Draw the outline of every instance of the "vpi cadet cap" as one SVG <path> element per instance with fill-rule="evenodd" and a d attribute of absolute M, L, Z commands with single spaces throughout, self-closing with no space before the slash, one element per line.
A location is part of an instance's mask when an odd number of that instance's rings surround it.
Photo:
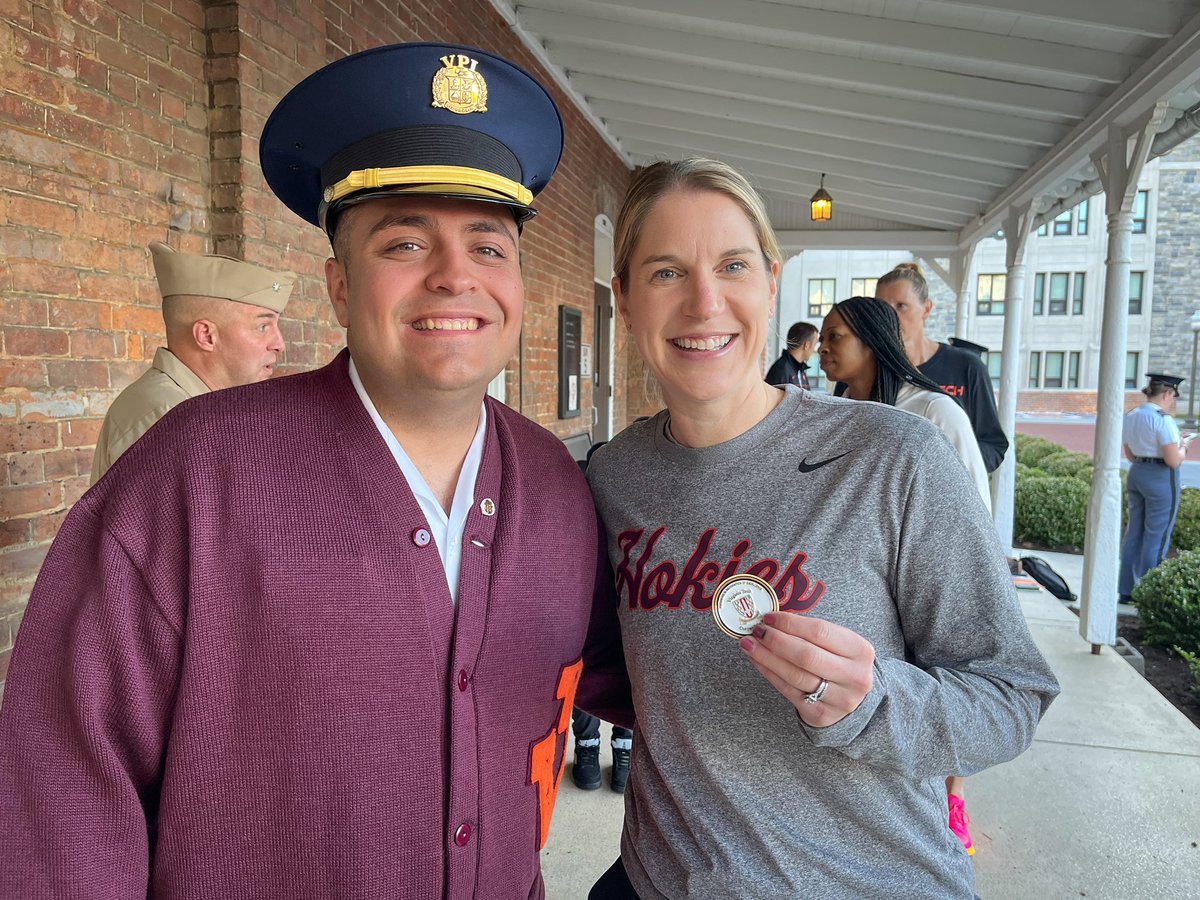
<path fill-rule="evenodd" d="M 1171 387 L 1178 393 L 1179 386 L 1186 378 L 1169 375 L 1154 373 L 1147 373 L 1150 384 L 1159 383 Z"/>
<path fill-rule="evenodd" d="M 414 43 L 381 47 L 355 54 L 323 67 L 293 88 L 278 104 L 266 123 L 259 147 L 263 174 L 272 191 L 296 214 L 333 235 L 337 213 L 347 205 L 382 196 L 410 193 L 492 202 L 510 207 L 518 223 L 536 214 L 531 202 L 548 182 L 561 156 L 564 130 L 557 107 L 545 89 L 519 66 L 486 51 L 450 44 Z"/>
<path fill-rule="evenodd" d="M 163 242 L 152 242 L 149 246 L 160 291 L 164 299 L 177 295 L 190 295 L 219 298 L 261 307 L 282 314 L 289 299 L 296 278 L 293 274 L 273 271 L 229 257 L 212 255 L 197 255 L 178 253 Z"/>

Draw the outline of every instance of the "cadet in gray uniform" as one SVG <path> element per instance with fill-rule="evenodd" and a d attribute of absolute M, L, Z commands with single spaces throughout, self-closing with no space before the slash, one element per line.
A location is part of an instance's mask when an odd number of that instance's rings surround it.
<path fill-rule="evenodd" d="M 1132 462 L 1127 482 L 1129 517 L 1122 548 L 1118 589 L 1120 603 L 1132 603 L 1132 591 L 1146 572 L 1160 564 L 1168 552 L 1180 498 L 1179 469 L 1192 436 L 1182 439 L 1173 415 L 1182 378 L 1163 374 L 1149 373 L 1149 386 L 1143 389 L 1147 401 L 1124 417 L 1122 435 L 1125 456 Z"/>
<path fill-rule="evenodd" d="M 278 354 L 284 349 L 278 321 L 288 302 L 296 276 L 273 271 L 228 257 L 177 253 L 164 243 L 154 241 L 149 247 L 163 300 L 167 347 L 158 349 L 149 370 L 122 391 L 108 409 L 94 452 L 91 481 L 94 485 L 125 451 L 172 408 L 187 399 L 220 389 L 269 379 Z"/>

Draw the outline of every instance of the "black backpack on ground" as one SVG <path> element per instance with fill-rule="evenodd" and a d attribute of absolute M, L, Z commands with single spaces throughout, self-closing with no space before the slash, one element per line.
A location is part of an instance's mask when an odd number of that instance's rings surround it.
<path fill-rule="evenodd" d="M 1035 580 L 1056 598 L 1065 602 L 1070 602 L 1077 599 L 1062 576 L 1044 559 L 1034 556 L 1025 556 L 1020 559 L 1023 571 Z"/>

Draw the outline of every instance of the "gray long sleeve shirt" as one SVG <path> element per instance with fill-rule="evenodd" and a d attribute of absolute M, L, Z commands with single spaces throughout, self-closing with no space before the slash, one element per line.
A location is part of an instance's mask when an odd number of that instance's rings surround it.
<path fill-rule="evenodd" d="M 595 454 L 588 475 L 607 530 L 638 727 L 621 853 L 632 883 L 643 898 L 973 898 L 972 864 L 948 826 L 944 777 L 975 772 L 1014 757 L 1025 749 L 1059 685 L 1028 634 L 992 522 L 955 452 L 934 425 L 892 408 L 789 390 L 780 405 L 754 428 L 729 442 L 702 449 L 684 448 L 669 439 L 667 413 L 631 427 Z M 774 585 L 783 609 L 811 614 L 853 629 L 871 641 L 877 652 L 872 690 L 853 714 L 827 729 L 809 728 L 714 622 L 710 603 L 716 585 L 734 571 L 756 574 Z"/>

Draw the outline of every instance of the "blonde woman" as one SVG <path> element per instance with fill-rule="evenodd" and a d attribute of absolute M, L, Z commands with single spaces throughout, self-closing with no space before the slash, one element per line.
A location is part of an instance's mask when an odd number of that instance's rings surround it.
<path fill-rule="evenodd" d="M 946 825 L 945 771 L 974 771 L 1013 758 L 1028 745 L 1040 716 L 1058 689 L 1021 616 L 993 527 L 954 451 L 927 421 L 884 407 L 764 384 L 760 368 L 781 260 L 760 198 L 738 173 L 717 161 L 656 162 L 635 174 L 617 221 L 614 288 L 622 318 L 661 389 L 667 410 L 627 429 L 594 455 L 588 474 L 607 531 L 637 725 L 620 858 L 593 888 L 591 897 L 754 898 L 974 898 L 973 867 Z M 746 596 L 776 597 L 780 610 L 758 617 Z"/>
<path fill-rule="evenodd" d="M 990 375 L 979 356 L 969 351 L 933 340 L 925 335 L 925 323 L 933 308 L 927 281 L 917 263 L 901 263 L 878 279 L 875 296 L 892 307 L 897 313 L 907 354 L 913 365 L 923 374 L 935 382 L 961 405 L 968 415 L 988 473 L 995 471 L 1005 458 L 1009 442 L 999 421 Z"/>

